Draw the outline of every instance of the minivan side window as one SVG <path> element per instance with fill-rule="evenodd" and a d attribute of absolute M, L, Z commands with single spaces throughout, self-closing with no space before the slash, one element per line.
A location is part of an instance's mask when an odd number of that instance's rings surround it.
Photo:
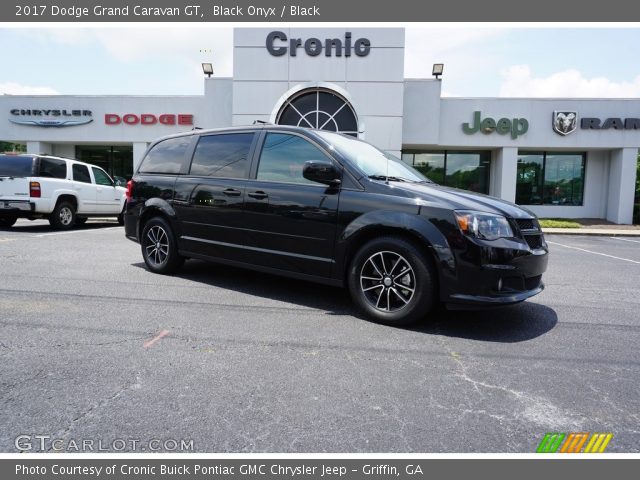
<path fill-rule="evenodd" d="M 255 133 L 236 133 L 234 134 L 224 134 L 201 136 L 196 147 L 190 171 L 191 175 L 233 178 L 246 178 L 248 170 L 250 149 Z"/>
<path fill-rule="evenodd" d="M 310 160 L 328 160 L 327 156 L 319 149 L 303 138 L 295 135 L 276 133 L 268 133 L 263 146 L 257 172 L 257 179 L 270 181 L 319 185 L 318 183 L 305 179 L 302 174 L 304 163 Z"/>
<path fill-rule="evenodd" d="M 47 158 L 40 158 L 40 162 L 39 175 L 41 177 L 49 178 L 66 179 L 67 175 L 67 162 L 63 160 Z"/>
<path fill-rule="evenodd" d="M 98 185 L 109 186 L 113 186 L 114 184 L 111 179 L 104 171 L 99 168 L 95 167 L 91 167 L 94 175 L 95 183 Z"/>
<path fill-rule="evenodd" d="M 73 164 L 72 169 L 73 176 L 73 180 L 76 181 L 86 183 L 92 183 L 88 167 L 85 165 L 77 164 Z"/>
<path fill-rule="evenodd" d="M 139 170 L 140 173 L 152 173 L 175 174 L 180 174 L 184 163 L 186 153 L 191 141 L 191 136 L 183 136 L 168 139 L 160 142 L 153 147 L 144 158 Z"/>

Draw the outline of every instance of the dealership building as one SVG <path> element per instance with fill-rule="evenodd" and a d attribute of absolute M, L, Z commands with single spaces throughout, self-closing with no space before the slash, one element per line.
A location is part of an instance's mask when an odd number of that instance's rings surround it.
<path fill-rule="evenodd" d="M 25 144 L 28 152 L 74 157 L 101 166 L 113 175 L 130 177 L 151 141 L 162 136 L 196 128 L 213 128 L 251 124 L 256 121 L 326 129 L 357 136 L 405 160 L 437 183 L 494 195 L 524 205 L 542 217 L 595 218 L 631 224 L 635 187 L 636 161 L 640 144 L 640 99 L 442 98 L 440 79 L 404 79 L 405 35 L 402 28 L 236 28 L 234 32 L 233 78 L 205 77 L 203 96 L 0 96 L 0 141 Z"/>

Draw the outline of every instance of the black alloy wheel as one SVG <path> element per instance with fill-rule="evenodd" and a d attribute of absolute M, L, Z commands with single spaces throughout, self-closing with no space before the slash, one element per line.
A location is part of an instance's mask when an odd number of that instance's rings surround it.
<path fill-rule="evenodd" d="M 436 273 L 431 261 L 423 251 L 411 242 L 399 237 L 384 237 L 372 240 L 363 246 L 355 256 L 350 269 L 348 281 L 350 293 L 357 306 L 369 317 L 377 322 L 392 325 L 406 325 L 425 318 L 434 305 L 436 298 Z"/>
<path fill-rule="evenodd" d="M 141 238 L 141 245 L 142 253 L 145 263 L 150 270 L 156 273 L 163 274 L 172 273 L 182 266 L 185 259 L 178 254 L 176 240 L 171 228 L 167 221 L 161 217 L 154 217 L 147 222 L 144 227 Z"/>

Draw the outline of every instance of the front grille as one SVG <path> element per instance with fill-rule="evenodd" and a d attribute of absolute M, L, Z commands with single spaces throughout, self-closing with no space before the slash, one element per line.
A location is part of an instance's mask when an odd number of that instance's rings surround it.
<path fill-rule="evenodd" d="M 537 234 L 539 235 L 524 235 L 524 239 L 525 239 L 530 248 L 535 249 L 541 248 L 543 244 L 543 238 L 541 234 Z"/>
<path fill-rule="evenodd" d="M 538 231 L 539 229 L 539 225 L 536 219 L 516 219 L 516 222 L 518 226 L 521 231 L 531 230 L 535 230 Z"/>

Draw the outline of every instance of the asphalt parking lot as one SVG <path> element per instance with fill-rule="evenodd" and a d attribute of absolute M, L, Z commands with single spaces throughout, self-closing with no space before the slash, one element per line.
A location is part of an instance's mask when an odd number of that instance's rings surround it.
<path fill-rule="evenodd" d="M 138 246 L 124 238 L 123 229 L 114 223 L 88 222 L 83 229 L 63 233 L 50 231 L 47 222 L 19 221 L 12 230 L 0 230 L 0 452 L 16 452 L 16 436 L 23 450 L 73 450 L 73 445 L 86 440 L 100 441 L 101 449 L 147 451 L 152 448 L 175 451 L 238 452 L 533 452 L 546 432 L 613 432 L 608 452 L 640 452 L 640 354 L 640 239 L 549 235 L 551 254 L 545 292 L 530 301 L 503 309 L 474 312 L 437 311 L 430 322 L 408 330 L 377 325 L 356 317 L 346 291 L 190 260 L 179 275 L 168 277 L 151 274 L 144 267 Z"/>

